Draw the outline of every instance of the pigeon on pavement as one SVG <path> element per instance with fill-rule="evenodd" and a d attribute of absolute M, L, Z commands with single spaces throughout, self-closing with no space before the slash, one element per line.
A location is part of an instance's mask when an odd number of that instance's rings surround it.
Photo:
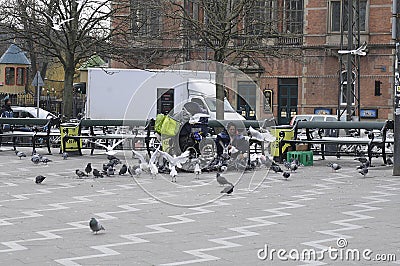
<path fill-rule="evenodd" d="M 93 232 L 97 234 L 99 231 L 104 230 L 106 229 L 101 225 L 97 219 L 93 218 L 92 217 L 89 223 L 90 228 L 92 231 Z"/>
<path fill-rule="evenodd" d="M 216 176 L 217 181 L 220 185 L 224 185 L 229 184 L 227 185 L 233 186 L 233 184 L 229 182 L 226 178 L 220 175 L 220 173 L 217 173 Z"/>
<path fill-rule="evenodd" d="M 114 174 L 114 168 L 111 166 L 109 166 L 106 172 L 107 176 L 115 175 Z"/>
<path fill-rule="evenodd" d="M 39 176 L 36 176 L 35 181 L 36 184 L 41 184 L 46 177 L 41 175 L 37 175 Z"/>
<path fill-rule="evenodd" d="M 339 164 L 335 163 L 334 163 L 327 164 L 329 165 L 327 166 L 332 168 L 332 170 L 336 171 L 342 168 Z"/>
<path fill-rule="evenodd" d="M 79 178 L 87 177 L 88 175 L 78 169 L 77 168 L 75 172 L 76 174 Z"/>
<path fill-rule="evenodd" d="M 85 169 L 85 172 L 88 176 L 90 174 L 92 170 L 91 163 L 88 163 Z"/>
<path fill-rule="evenodd" d="M 52 160 L 48 158 L 43 156 L 40 160 L 41 162 L 47 164 L 48 162 L 52 162 Z"/>
<path fill-rule="evenodd" d="M 128 169 L 126 165 L 124 164 L 123 164 L 119 172 L 119 175 L 122 175 L 126 174 L 126 173 Z"/>
<path fill-rule="evenodd" d="M 24 152 L 16 151 L 15 150 L 16 155 L 20 158 L 18 159 L 22 159 L 22 157 L 26 157 L 26 154 Z"/>
<path fill-rule="evenodd" d="M 102 179 L 103 175 L 103 174 L 96 169 L 93 169 L 93 175 L 96 179 L 97 178 L 101 177 Z"/>
<path fill-rule="evenodd" d="M 199 165 L 199 163 L 196 163 L 194 171 L 195 175 L 196 175 L 195 179 L 199 179 L 199 177 L 201 173 L 201 169 Z"/>
<path fill-rule="evenodd" d="M 64 152 L 63 151 L 62 156 L 65 161 L 68 157 L 68 153 L 67 152 Z"/>
<path fill-rule="evenodd" d="M 276 164 L 272 164 L 270 167 L 270 169 L 274 171 L 275 173 L 282 172 L 283 172 L 283 171 L 280 166 Z"/>
<path fill-rule="evenodd" d="M 290 172 L 283 172 L 282 176 L 286 179 L 284 180 L 288 180 L 288 179 L 290 176 Z"/>

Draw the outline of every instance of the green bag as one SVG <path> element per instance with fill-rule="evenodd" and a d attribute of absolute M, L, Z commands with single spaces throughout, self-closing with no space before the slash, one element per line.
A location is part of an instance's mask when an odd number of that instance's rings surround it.
<path fill-rule="evenodd" d="M 171 117 L 169 116 L 165 116 L 161 128 L 161 135 L 170 136 L 175 136 L 179 132 L 179 128 L 180 126 L 179 121 L 177 121 Z"/>
<path fill-rule="evenodd" d="M 161 134 L 161 131 L 162 125 L 166 116 L 167 115 L 161 114 L 157 114 L 155 122 L 155 131 L 160 134 Z"/>

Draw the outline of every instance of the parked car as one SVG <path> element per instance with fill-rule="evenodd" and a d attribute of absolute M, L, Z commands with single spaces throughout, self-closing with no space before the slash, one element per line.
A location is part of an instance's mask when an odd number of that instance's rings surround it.
<path fill-rule="evenodd" d="M 296 115 L 293 117 L 292 118 L 290 122 L 290 126 L 293 126 L 296 121 L 338 121 L 337 116 L 333 115 L 318 115 L 310 114 L 306 114 L 304 115 Z"/>
<path fill-rule="evenodd" d="M 13 112 L 13 117 L 16 118 L 37 118 L 37 107 L 26 107 L 16 106 L 12 106 Z M 43 109 L 39 108 L 39 116 L 38 118 L 46 119 L 49 118 L 57 118 L 57 116 Z"/>

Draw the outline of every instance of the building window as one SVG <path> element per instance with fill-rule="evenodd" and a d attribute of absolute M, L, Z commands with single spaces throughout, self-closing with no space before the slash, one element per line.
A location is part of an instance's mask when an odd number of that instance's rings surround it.
<path fill-rule="evenodd" d="M 24 73 L 26 73 L 26 69 L 24 68 L 17 67 L 17 72 L 16 85 L 25 85 L 26 74 Z"/>
<path fill-rule="evenodd" d="M 140 0 L 131 0 L 132 24 L 132 29 L 133 35 L 138 36 L 156 37 L 160 36 L 161 26 L 161 16 L 160 5 L 159 1 L 155 0 L 148 0 L 144 1 Z"/>
<path fill-rule="evenodd" d="M 303 0 L 285 0 L 285 9 L 284 28 L 284 32 L 282 33 L 297 34 L 302 34 L 303 32 L 303 15 L 304 13 Z"/>
<path fill-rule="evenodd" d="M 13 67 L 6 67 L 5 70 L 5 84 L 8 85 L 15 85 L 15 68 Z"/>
<path fill-rule="evenodd" d="M 271 33 L 275 27 L 275 23 L 273 21 L 273 13 L 274 9 L 275 1 L 271 0 L 257 0 L 252 8 L 249 12 L 245 17 L 244 22 L 244 28 L 245 34 L 250 35 L 263 35 L 266 33 Z"/>
<path fill-rule="evenodd" d="M 347 30 L 347 23 L 348 17 L 347 12 L 348 12 L 347 8 L 348 2 L 347 0 L 343 1 L 331 1 L 330 4 L 330 31 L 333 32 L 340 32 L 342 24 L 341 25 L 341 20 L 343 8 L 344 6 L 344 11 L 345 13 L 343 17 L 343 25 L 345 30 Z M 360 31 L 366 31 L 367 5 L 367 0 L 360 0 L 359 3 L 359 9 L 360 7 L 359 13 Z M 354 18 L 355 16 L 357 14 L 354 14 Z"/>

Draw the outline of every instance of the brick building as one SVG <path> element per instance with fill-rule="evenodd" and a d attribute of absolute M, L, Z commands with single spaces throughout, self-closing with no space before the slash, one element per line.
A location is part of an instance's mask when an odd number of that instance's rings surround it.
<path fill-rule="evenodd" d="M 276 17 L 283 18 L 274 26 L 279 36 L 268 36 L 257 45 L 258 49 L 267 49 L 269 45 L 299 56 L 295 58 L 277 58 L 266 56 L 239 59 L 237 66 L 251 77 L 259 85 L 260 91 L 252 84 L 239 81 L 231 86 L 241 97 L 229 98 L 233 107 L 249 119 L 255 119 L 254 112 L 259 120 L 265 117 L 269 111 L 264 109 L 265 95 L 272 97 L 272 111 L 279 124 L 287 124 L 293 115 L 310 113 L 325 112 L 336 114 L 338 109 L 344 109 L 347 101 L 341 88 L 340 76 L 344 69 L 340 62 L 338 51 L 343 43 L 342 14 L 345 1 L 341 0 L 258 0 L 252 15 L 260 19 Z M 393 118 L 394 44 L 392 37 L 392 5 L 394 0 L 359 0 L 359 43 L 367 42 L 367 56 L 359 56 L 359 76 L 357 80 L 360 89 L 354 104 L 358 101 L 360 107 L 359 112 L 353 114 L 361 119 L 373 119 L 384 120 Z M 197 42 L 192 42 L 186 38 L 178 39 L 171 37 L 171 31 L 167 31 L 168 20 L 160 16 L 156 8 L 144 8 L 142 3 L 141 10 L 147 12 L 138 12 L 137 1 L 132 0 L 130 14 L 134 13 L 132 28 L 141 26 L 135 35 L 149 41 L 141 43 L 141 51 L 136 49 L 135 53 L 164 52 L 158 62 L 165 64 L 183 61 L 199 59 L 212 59 L 212 53 Z M 196 13 L 199 19 L 205 15 L 196 6 L 196 0 L 185 0 L 185 8 L 190 9 L 191 14 Z M 135 64 L 140 68 L 151 68 L 157 64 L 136 60 Z M 120 62 L 112 61 L 111 67 L 127 67 Z M 380 95 L 375 95 L 376 86 L 380 86 Z M 164 53 L 167 49 L 174 52 L 174 59 L 171 53 Z M 253 110 L 249 110 L 247 103 L 251 103 Z"/>

